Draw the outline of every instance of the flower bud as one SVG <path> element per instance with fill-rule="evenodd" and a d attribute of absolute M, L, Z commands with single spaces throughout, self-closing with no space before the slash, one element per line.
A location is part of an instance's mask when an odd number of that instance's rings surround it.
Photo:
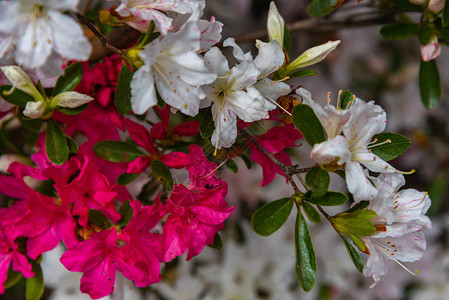
<path fill-rule="evenodd" d="M 436 58 L 440 55 L 441 49 L 437 38 L 436 35 L 433 35 L 427 44 L 421 46 L 421 54 L 423 61 L 428 61 L 432 60 Z"/>
<path fill-rule="evenodd" d="M 68 91 L 70 92 L 64 92 L 59 94 L 53 98 L 51 102 L 51 106 L 54 110 L 57 106 L 71 108 L 75 108 L 89 102 L 95 98 L 93 98 L 87 95 L 72 91 Z"/>
<path fill-rule="evenodd" d="M 280 45 L 282 46 L 284 41 L 284 30 L 285 24 L 284 20 L 281 15 L 280 15 L 274 2 L 272 1 L 271 1 L 269 10 L 268 15 L 267 23 L 268 35 L 270 41 L 277 40 Z"/>
<path fill-rule="evenodd" d="M 26 104 L 25 109 L 23 112 L 24 115 L 31 118 L 36 119 L 41 117 L 44 113 L 47 107 L 46 103 L 43 101 L 31 101 Z"/>
<path fill-rule="evenodd" d="M 37 101 L 43 101 L 43 97 L 29 77 L 24 71 L 24 70 L 17 66 L 5 66 L 0 68 L 7 78 L 12 84 L 15 88 L 20 90 L 26 93 L 31 96 Z"/>
<path fill-rule="evenodd" d="M 289 75 L 295 72 L 299 69 L 311 65 L 315 64 L 321 61 L 332 51 L 337 47 L 341 40 L 337 40 L 335 41 L 330 41 L 324 44 L 311 48 L 307 50 L 303 53 L 291 63 L 287 66 L 287 70 L 286 75 Z"/>

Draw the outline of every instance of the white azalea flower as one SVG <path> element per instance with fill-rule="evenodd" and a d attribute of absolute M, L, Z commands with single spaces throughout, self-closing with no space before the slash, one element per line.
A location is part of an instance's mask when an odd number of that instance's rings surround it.
<path fill-rule="evenodd" d="M 408 269 L 403 266 L 401 262 L 413 262 L 419 260 L 423 255 L 426 248 L 426 244 L 424 235 L 422 231 L 423 227 L 431 228 L 431 221 L 425 214 L 430 206 L 431 202 L 427 193 L 417 191 L 413 189 L 403 190 L 397 193 L 397 188 L 403 185 L 404 181 L 402 174 L 392 173 L 394 174 L 381 174 L 376 178 L 371 178 L 380 192 L 370 203 L 368 209 L 375 211 L 377 214 L 376 218 L 371 219 L 377 230 L 371 237 L 363 237 L 369 256 L 367 263 L 364 269 L 364 275 L 368 277 L 372 277 L 375 281 L 372 287 L 376 285 L 378 281 L 382 280 L 387 273 L 387 269 L 385 260 L 393 260 L 402 266 L 411 273 Z"/>
<path fill-rule="evenodd" d="M 51 102 L 52 106 L 56 107 L 57 106 L 71 108 L 75 108 L 85 104 L 93 100 L 95 98 L 90 97 L 90 96 L 73 91 L 67 91 L 69 92 L 64 92 L 57 95 L 53 98 Z"/>
<path fill-rule="evenodd" d="M 121 0 L 120 5 L 114 10 L 123 18 L 122 21 L 142 32 L 146 32 L 150 21 L 153 20 L 157 29 L 164 35 L 173 30 L 173 19 L 168 13 L 172 13 L 190 16 L 194 14 L 194 18 L 199 18 L 205 5 L 203 0 L 192 0 L 188 1 L 178 0 Z M 183 20 L 183 24 L 188 20 Z"/>
<path fill-rule="evenodd" d="M 205 60 L 209 68 L 218 75 L 217 79 L 210 85 L 204 86 L 204 90 L 207 95 L 206 100 L 213 102 L 212 113 L 214 119 L 215 127 L 212 137 L 212 144 L 218 149 L 232 146 L 237 136 L 237 129 L 236 116 L 247 122 L 257 121 L 266 117 L 271 107 L 266 105 L 266 101 L 261 101 L 258 98 L 259 93 L 251 93 L 248 88 L 255 84 L 260 73 L 256 65 L 252 62 L 248 61 L 244 61 L 230 69 L 227 60 L 218 48 L 212 47 L 205 55 Z"/>
<path fill-rule="evenodd" d="M 12 84 L 14 88 L 18 89 L 31 96 L 37 101 L 43 101 L 44 97 L 38 90 L 30 78 L 23 69 L 17 66 L 5 66 L 0 68 L 6 77 Z"/>
<path fill-rule="evenodd" d="M 268 78 L 268 76 L 279 69 L 283 64 L 285 59 L 285 55 L 280 44 L 276 41 L 265 43 L 259 40 L 256 41 L 256 46 L 259 51 L 255 59 L 253 59 L 251 53 L 249 52 L 245 54 L 241 48 L 236 44 L 234 38 L 229 38 L 224 41 L 223 45 L 233 47 L 233 56 L 240 62 L 247 61 L 255 64 L 260 73 L 256 82 L 251 86 L 247 88 L 248 93 L 259 99 L 260 101 L 264 102 L 268 109 L 272 110 L 276 108 L 276 100 L 277 98 L 290 92 L 290 86 L 280 81 L 274 81 Z"/>
<path fill-rule="evenodd" d="M 267 21 L 268 36 L 270 41 L 274 41 L 275 40 L 281 45 L 283 45 L 284 41 L 284 32 L 285 22 L 281 15 L 280 15 L 274 2 L 272 1 L 271 0 L 270 4 Z"/>
<path fill-rule="evenodd" d="M 48 77 L 53 77 L 59 75 L 62 70 L 62 58 L 73 60 L 87 60 L 91 51 L 91 45 L 83 33 L 81 26 L 71 18 L 62 12 L 76 8 L 78 1 L 70 0 L 20 0 L 18 1 L 2 1 L 0 4 L 0 33 L 3 37 L 2 45 L 8 41 L 8 51 L 13 52 L 13 57 L 17 63 L 30 70 L 38 70 L 44 75 Z M 5 64 L 4 57 L 0 58 L 0 64 Z M 52 63 L 57 62 L 56 68 L 48 62 Z"/>
<path fill-rule="evenodd" d="M 386 124 L 386 115 L 383 109 L 372 101 L 367 103 L 357 97 L 347 110 L 341 111 L 334 107 L 328 105 L 324 109 L 312 100 L 309 93 L 303 89 L 297 89 L 298 94 L 303 97 L 304 102 L 310 105 L 320 120 L 328 135 L 328 139 L 321 143 L 315 144 L 311 152 L 310 156 L 317 164 L 327 164 L 337 159 L 338 165 L 344 165 L 348 190 L 353 194 L 356 201 L 373 199 L 377 195 L 377 190 L 365 175 L 362 165 L 374 172 L 387 173 L 398 172 L 397 170 L 370 151 L 370 147 L 374 146 L 371 142 L 374 135 L 384 131 Z M 339 135 L 343 132 L 343 136 Z"/>
<path fill-rule="evenodd" d="M 173 107 L 180 109 L 184 113 L 191 116 L 197 115 L 200 104 L 200 100 L 205 98 L 205 94 L 199 86 L 213 82 L 216 78 L 216 74 L 212 72 L 206 67 L 203 57 L 196 53 L 200 50 L 200 30 L 196 22 L 188 22 L 179 32 L 167 34 L 162 41 L 156 40 L 146 46 L 139 54 L 145 64 L 134 73 L 131 85 L 132 96 L 131 103 L 135 114 L 143 114 L 151 107 L 157 104 L 155 84 L 160 95 L 164 101 Z"/>
<path fill-rule="evenodd" d="M 221 35 L 223 23 L 216 21 L 213 16 L 210 21 L 204 20 L 199 20 L 198 23 L 201 32 L 200 37 L 200 45 L 201 49 L 200 52 L 204 52 L 210 49 L 214 45 L 218 43 L 221 39 Z"/>
<path fill-rule="evenodd" d="M 47 109 L 47 104 L 43 101 L 30 101 L 29 103 L 28 101 L 23 112 L 24 115 L 30 118 L 36 119 L 41 117 L 45 112 Z"/>

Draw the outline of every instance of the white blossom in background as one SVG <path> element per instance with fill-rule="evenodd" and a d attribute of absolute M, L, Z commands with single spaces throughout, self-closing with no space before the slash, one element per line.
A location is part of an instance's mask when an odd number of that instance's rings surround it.
<path fill-rule="evenodd" d="M 181 26 L 189 20 L 198 20 L 205 6 L 205 0 L 121 0 L 121 4 L 114 10 L 122 17 L 121 21 L 142 32 L 146 32 L 148 28 L 149 22 L 153 20 L 157 29 L 164 35 L 175 29 L 174 18 L 180 15 L 182 20 L 176 22 Z"/>
<path fill-rule="evenodd" d="M 1 46 L 4 54 L 0 57 L 0 65 L 10 64 L 11 59 L 26 69 L 35 71 L 41 79 L 58 76 L 62 71 L 63 59 L 84 61 L 89 58 L 91 51 L 91 45 L 85 36 L 81 27 L 76 21 L 62 12 L 76 9 L 78 1 L 70 0 L 18 0 L 16 1 L 1 1 L 0 6 L 0 33 L 2 37 Z"/>
<path fill-rule="evenodd" d="M 378 215 L 371 219 L 376 228 L 376 232 L 371 236 L 362 238 L 365 243 L 369 257 L 364 269 L 364 275 L 374 279 L 373 287 L 384 278 L 387 272 L 386 260 L 392 260 L 403 266 L 400 262 L 413 262 L 419 260 L 424 254 L 426 247 L 426 243 L 422 228 L 431 228 L 431 221 L 425 214 L 431 205 L 431 201 L 427 193 L 417 191 L 413 189 L 398 190 L 405 182 L 403 175 L 396 173 L 389 174 L 381 174 L 376 178 L 370 178 L 375 184 L 379 192 L 375 198 L 370 202 L 368 209 L 373 210 Z"/>
<path fill-rule="evenodd" d="M 197 115 L 200 105 L 200 100 L 206 97 L 200 86 L 214 81 L 217 75 L 206 67 L 203 57 L 197 53 L 200 49 L 200 30 L 196 22 L 189 22 L 179 31 L 175 33 L 169 33 L 160 41 L 156 39 L 145 47 L 139 54 L 142 59 L 144 64 L 133 76 L 131 84 L 131 92 L 132 94 L 131 103 L 134 113 L 139 114 L 143 114 L 151 107 L 157 104 L 157 100 L 155 84 L 160 95 L 165 102 L 178 109 L 185 114 L 192 116 Z"/>

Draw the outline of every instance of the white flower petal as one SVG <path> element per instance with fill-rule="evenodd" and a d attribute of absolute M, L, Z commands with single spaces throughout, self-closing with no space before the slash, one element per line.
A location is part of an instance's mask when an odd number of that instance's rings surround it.
<path fill-rule="evenodd" d="M 252 57 L 250 52 L 244 53 L 242 49 L 238 46 L 233 37 L 229 37 L 223 42 L 223 46 L 226 47 L 232 47 L 233 49 L 233 55 L 239 62 L 246 61 L 252 61 Z"/>
<path fill-rule="evenodd" d="M 211 111 L 214 118 L 215 128 L 211 140 L 211 142 L 214 147 L 217 145 L 217 148 L 220 149 L 223 147 L 229 148 L 233 145 L 237 136 L 237 128 L 236 117 L 234 113 L 226 108 L 220 109 L 217 104 L 214 104 Z"/>
<path fill-rule="evenodd" d="M 31 101 L 27 103 L 23 112 L 24 115 L 31 118 L 35 119 L 41 117 L 45 111 L 47 106 L 46 105 L 44 101 Z"/>
<path fill-rule="evenodd" d="M 259 70 L 261 74 L 266 75 L 270 74 L 275 71 L 279 69 L 283 64 L 285 59 L 285 55 L 280 44 L 275 40 L 268 43 L 265 43 L 257 39 L 256 46 L 259 51 L 257 57 L 253 60 Z"/>
<path fill-rule="evenodd" d="M 217 75 L 209 70 L 206 66 L 203 57 L 193 52 L 188 52 L 182 55 L 174 57 L 170 57 L 171 59 L 164 60 L 163 66 L 169 71 L 186 83 L 192 85 L 202 85 L 212 83 L 216 79 Z"/>
<path fill-rule="evenodd" d="M 64 92 L 59 94 L 52 99 L 56 104 L 57 105 L 62 107 L 75 108 L 80 106 L 93 100 L 94 98 L 90 97 L 90 96 L 73 91 L 67 91 L 69 92 Z"/>
<path fill-rule="evenodd" d="M 238 117 L 246 122 L 251 122 L 259 120 L 265 118 L 268 114 L 267 109 L 262 102 L 249 96 L 246 92 L 242 91 L 236 91 L 236 92 L 226 94 L 225 107 L 229 109 L 235 113 Z"/>
<path fill-rule="evenodd" d="M 30 78 L 23 69 L 17 66 L 3 66 L 5 67 L 0 67 L 2 71 L 5 75 L 7 79 L 11 82 L 14 87 L 26 93 L 31 96 L 36 100 L 43 100 L 42 96 Z"/>
<path fill-rule="evenodd" d="M 348 189 L 353 195 L 355 201 L 368 200 L 374 199 L 378 192 L 377 190 L 365 175 L 361 166 L 358 162 L 346 162 L 345 172 L 346 170 L 346 181 Z"/>
<path fill-rule="evenodd" d="M 274 2 L 275 1 L 271 1 L 270 4 L 267 21 L 268 36 L 270 41 L 272 41 L 276 40 L 281 46 L 284 42 L 284 30 L 285 24 L 284 20 L 281 15 L 280 15 Z"/>
<path fill-rule="evenodd" d="M 211 21 L 203 20 L 198 20 L 198 26 L 201 32 L 200 37 L 200 46 L 201 48 L 200 53 L 208 50 L 214 45 L 218 43 L 221 39 L 222 35 L 221 35 L 223 23 L 217 21 L 212 16 Z"/>
<path fill-rule="evenodd" d="M 131 100 L 131 105 L 133 110 L 135 114 L 142 114 L 146 112 L 149 108 L 157 104 L 157 100 L 156 95 L 154 84 L 153 74 L 145 67 L 142 67 L 134 73 L 131 83 L 131 91 L 132 95 Z"/>
<path fill-rule="evenodd" d="M 216 47 L 212 47 L 210 50 L 205 53 L 204 58 L 207 68 L 220 76 L 225 76 L 230 69 L 229 70 L 228 62 L 226 58 L 222 53 L 220 49 Z"/>
<path fill-rule="evenodd" d="M 237 91 L 245 88 L 257 82 L 257 79 L 260 73 L 255 64 L 251 62 L 244 61 L 231 69 L 229 78 L 228 79 L 228 86 L 233 90 Z"/>
<path fill-rule="evenodd" d="M 350 162 L 351 157 L 351 153 L 348 149 L 348 144 L 346 139 L 342 136 L 338 136 L 318 144 L 315 144 L 310 154 L 310 158 L 314 161 L 319 164 L 327 164 L 339 158 L 338 163 L 341 165 Z"/>
<path fill-rule="evenodd" d="M 253 86 L 254 88 L 258 90 L 261 95 L 265 98 L 271 99 L 270 105 L 272 105 L 270 109 L 268 110 L 276 109 L 276 105 L 272 102 L 274 101 L 274 102 L 281 96 L 286 95 L 290 93 L 290 87 L 289 85 L 282 82 L 279 82 L 273 81 L 267 78 L 263 78 L 263 79 L 257 81 Z"/>

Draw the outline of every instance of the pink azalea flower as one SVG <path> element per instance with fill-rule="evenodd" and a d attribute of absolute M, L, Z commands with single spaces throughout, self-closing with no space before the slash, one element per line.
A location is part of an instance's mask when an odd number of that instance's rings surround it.
<path fill-rule="evenodd" d="M 193 136 L 199 133 L 199 122 L 195 120 L 186 122 L 179 124 L 172 128 L 170 126 L 170 107 L 167 103 L 163 109 L 156 107 L 156 109 L 161 120 L 161 122 L 154 124 L 150 130 L 152 136 L 156 139 L 166 139 L 170 138 L 174 139 L 178 136 Z"/>
<path fill-rule="evenodd" d="M 89 157 L 85 155 L 83 164 L 79 175 L 70 183 L 62 185 L 56 184 L 55 187 L 59 194 L 63 203 L 73 203 L 72 214 L 80 216 L 78 223 L 85 227 L 88 223 L 88 213 L 90 209 L 97 209 L 101 211 L 114 222 L 117 222 L 121 216 L 114 208 L 114 200 L 117 196 L 117 192 L 113 190 L 114 188 L 103 174 L 99 172 L 95 164 L 91 162 Z"/>
<path fill-rule="evenodd" d="M 60 260 L 63 265 L 71 271 L 84 273 L 81 279 L 80 290 L 95 299 L 108 295 L 114 291 L 115 276 L 116 270 L 122 272 L 124 276 L 133 281 L 140 287 L 144 287 L 156 282 L 160 281 L 159 264 L 160 236 L 149 232 L 160 219 L 159 214 L 153 213 L 153 207 L 147 206 L 143 207 L 138 201 L 133 201 L 129 204 L 133 207 L 134 217 L 118 234 L 115 227 L 91 235 L 91 238 L 79 243 L 74 247 L 67 250 L 62 256 Z"/>
<path fill-rule="evenodd" d="M 163 213 L 170 213 L 163 228 L 163 261 L 169 261 L 176 256 L 181 255 L 187 250 L 187 261 L 200 253 L 206 245 L 212 244 L 216 233 L 224 227 L 223 221 L 233 212 L 234 207 L 228 208 L 225 198 L 227 191 L 227 183 L 214 176 L 216 171 L 216 164 L 208 161 L 201 148 L 195 144 L 189 147 L 189 156 L 190 162 L 187 168 L 191 182 L 188 187 L 179 184 L 174 186 L 174 190 L 164 205 L 157 198 L 156 205 Z"/>
<path fill-rule="evenodd" d="M 23 277 L 29 278 L 34 276 L 31 265 L 23 254 L 18 251 L 18 247 L 14 240 L 15 236 L 11 236 L 10 232 L 9 227 L 0 227 L 0 290 L 0 294 L 3 294 L 5 290 L 4 287 L 4 282 L 6 281 L 9 267 L 12 263 L 12 269 L 15 271 L 20 272 L 25 276 Z"/>
<path fill-rule="evenodd" d="M 134 174 L 140 173 L 144 171 L 151 163 L 153 159 L 157 159 L 165 163 L 168 167 L 175 168 L 181 168 L 185 167 L 188 163 L 188 155 L 182 152 L 172 152 L 168 154 L 160 154 L 158 150 L 155 148 L 153 140 L 150 133 L 144 126 L 134 122 L 128 119 L 125 120 L 128 132 L 130 136 L 136 143 L 138 145 L 143 148 L 148 152 L 148 156 L 142 156 L 131 162 L 128 165 L 127 173 Z"/>
<path fill-rule="evenodd" d="M 284 126 L 280 126 L 271 128 L 263 135 L 254 137 L 257 141 L 260 144 L 271 153 L 279 160 L 285 164 L 291 165 L 290 157 L 282 150 L 295 146 L 295 142 L 302 137 L 301 133 L 291 125 Z M 285 176 L 281 169 L 256 146 L 251 143 L 249 145 L 251 149 L 251 156 L 252 160 L 261 165 L 263 173 L 263 179 L 260 185 L 263 186 L 272 182 L 276 175 L 276 173 Z"/>

